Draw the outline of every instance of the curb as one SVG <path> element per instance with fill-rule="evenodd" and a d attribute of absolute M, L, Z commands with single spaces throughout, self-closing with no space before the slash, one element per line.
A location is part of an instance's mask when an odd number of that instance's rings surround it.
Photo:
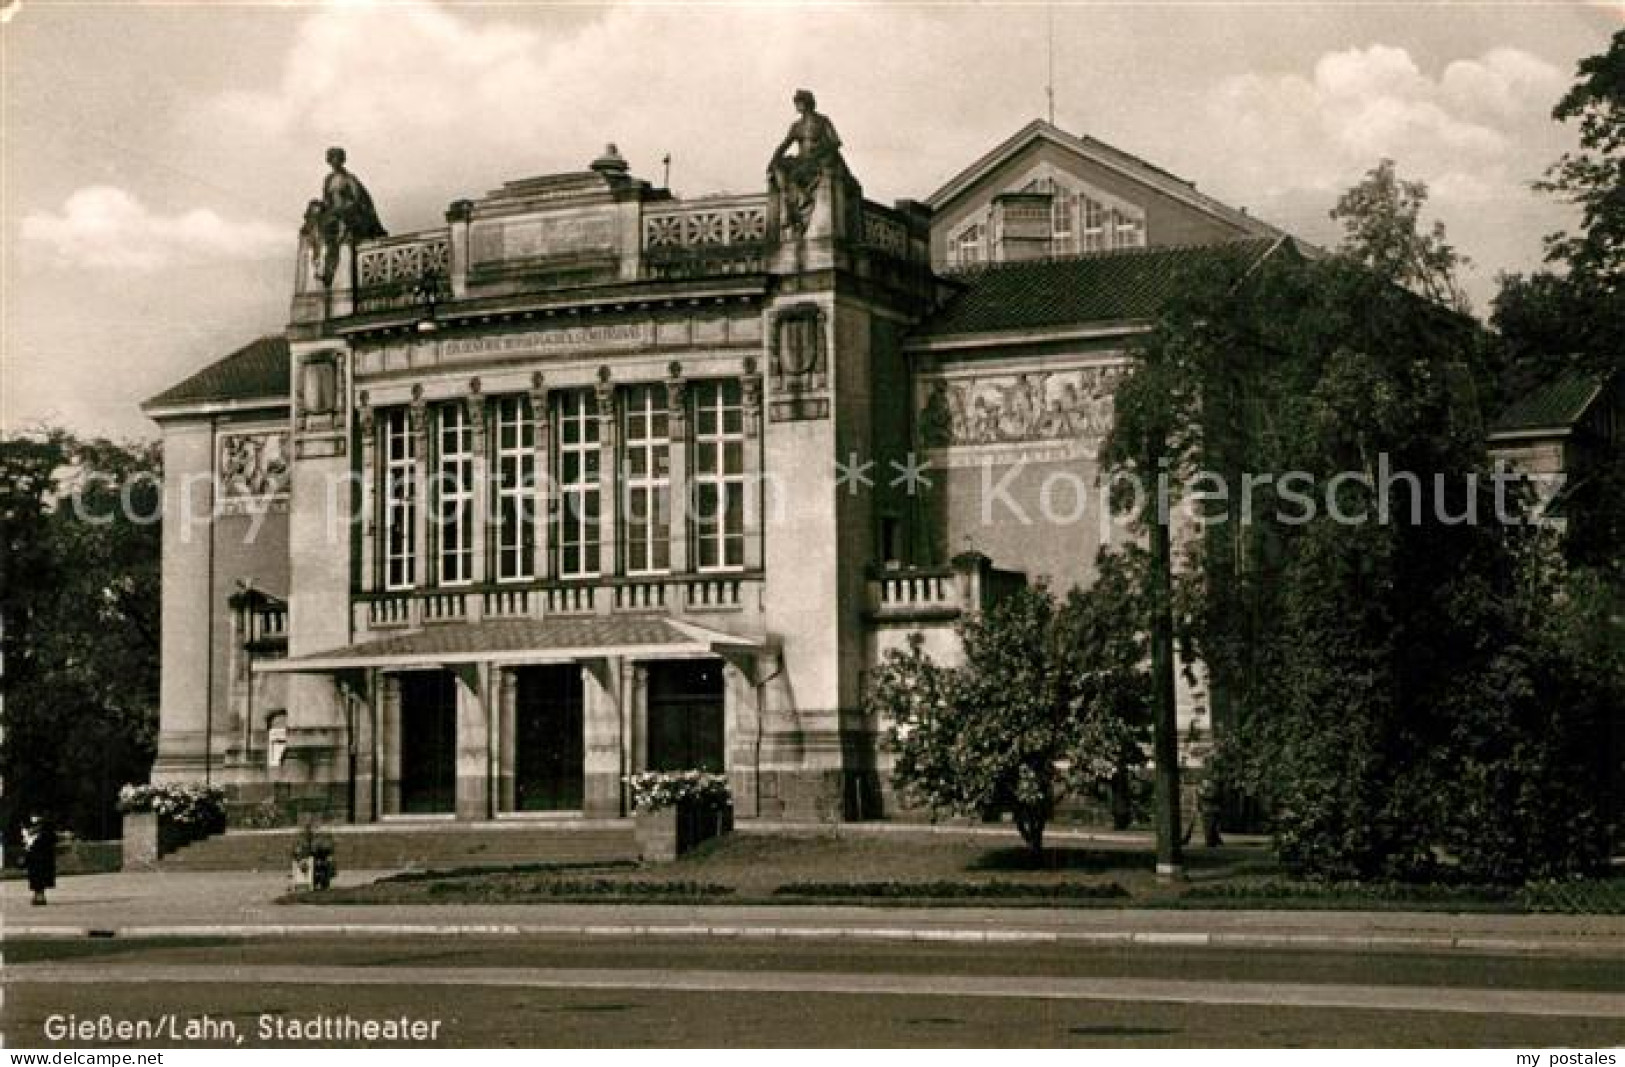
<path fill-rule="evenodd" d="M 303 924 L 137 925 L 114 928 L 54 926 L 12 926 L 0 931 L 0 940 L 140 939 L 165 940 L 205 938 L 246 939 L 321 937 L 458 937 L 709 938 L 735 940 L 827 940 L 865 942 L 936 942 L 996 945 L 1042 944 L 1163 948 L 1245 948 L 1331 952 L 1419 951 L 1509 955 L 1620 956 L 1625 953 L 1625 941 L 1592 937 L 1567 939 L 1466 936 L 1353 935 L 1144 931 L 1065 931 L 929 927 L 873 927 L 616 924 Z"/>

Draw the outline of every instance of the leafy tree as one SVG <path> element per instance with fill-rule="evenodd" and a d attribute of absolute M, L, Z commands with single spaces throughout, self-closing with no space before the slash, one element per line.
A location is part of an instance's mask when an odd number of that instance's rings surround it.
<path fill-rule="evenodd" d="M 1607 819 L 1597 761 L 1573 758 L 1597 742 L 1597 709 L 1618 696 L 1551 629 L 1533 625 L 1552 604 L 1528 575 L 1540 532 L 1528 523 L 1499 521 L 1472 389 L 1471 368 L 1484 366 L 1485 339 L 1472 321 L 1416 296 L 1351 255 L 1310 262 L 1280 254 L 1260 264 L 1223 260 L 1191 279 L 1147 339 L 1136 370 L 1117 392 L 1117 424 L 1105 456 L 1115 467 L 1151 473 L 1144 441 L 1164 435 L 1160 457 L 1178 484 L 1205 470 L 1222 476 L 1230 491 L 1220 500 L 1191 501 L 1205 522 L 1184 572 L 1191 638 L 1212 676 L 1223 764 L 1234 783 L 1265 802 L 1279 855 L 1306 871 L 1340 877 L 1430 877 L 1443 863 L 1471 877 L 1506 879 L 1592 867 L 1605 848 Z"/>
<path fill-rule="evenodd" d="M 0 564 L 0 613 L 4 620 L 5 733 L 0 743 L 0 771 L 6 784 L 8 832 L 31 810 L 49 811 L 63 827 L 98 838 L 116 834 L 116 795 L 120 784 L 145 777 L 153 755 L 157 703 L 160 529 L 157 445 L 80 439 L 61 430 L 0 440 L 0 534 L 5 549 Z"/>
<path fill-rule="evenodd" d="M 916 634 L 906 650 L 889 652 L 873 676 L 866 704 L 891 724 L 889 742 L 896 754 L 894 778 L 905 794 L 924 806 L 963 815 L 1011 814 L 1022 839 L 1036 851 L 1058 802 L 1069 793 L 1103 794 L 1124 781 L 1129 769 L 1141 761 L 1149 687 L 1143 638 L 1135 625 L 1140 581 L 1133 573 L 1142 559 L 1103 557 L 1101 578 L 1089 592 L 1074 592 L 1060 602 L 1046 589 L 1023 589 L 960 625 L 965 663 L 955 669 L 931 661 Z"/>
<path fill-rule="evenodd" d="M 1430 230 L 1421 229 L 1420 215 L 1428 197 L 1426 183 L 1399 179 L 1392 159 L 1384 159 L 1357 184 L 1343 195 L 1329 215 L 1344 227 L 1344 239 L 1338 251 L 1375 272 L 1439 303 L 1466 312 L 1470 305 L 1457 280 L 1457 271 L 1470 262 L 1449 243 L 1443 222 L 1435 221 Z"/>
<path fill-rule="evenodd" d="M 1570 278 L 1585 286 L 1608 290 L 1617 289 L 1625 263 L 1625 184 L 1620 180 L 1625 169 L 1625 29 L 1615 33 L 1606 52 L 1580 61 L 1577 82 L 1554 107 L 1553 118 L 1560 122 L 1578 121 L 1580 150 L 1562 155 L 1536 187 L 1569 199 L 1581 209 L 1580 232 L 1556 234 L 1548 240 L 1547 259 L 1567 265 Z"/>

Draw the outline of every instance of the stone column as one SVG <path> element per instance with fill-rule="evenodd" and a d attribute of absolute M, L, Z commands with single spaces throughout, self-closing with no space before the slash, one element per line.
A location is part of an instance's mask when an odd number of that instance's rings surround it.
<path fill-rule="evenodd" d="M 609 367 L 605 365 L 599 368 L 595 389 L 599 422 L 600 452 L 600 473 L 599 574 L 608 578 L 621 574 L 618 535 L 618 503 L 619 481 L 617 466 L 618 442 L 616 419 L 615 391 Z M 613 598 L 602 597 L 599 610 L 607 610 Z"/>
<path fill-rule="evenodd" d="M 414 443 L 414 587 L 421 590 L 430 586 L 429 510 L 431 503 L 428 492 L 429 478 L 430 442 L 431 438 L 427 408 L 421 385 L 413 385 L 409 416 Z M 413 624 L 420 620 L 421 602 L 414 598 L 412 612 Z"/>
<path fill-rule="evenodd" d="M 583 665 L 584 725 L 584 784 L 583 815 L 596 819 L 622 816 L 622 730 L 629 665 L 622 657 L 596 659 Z"/>
<path fill-rule="evenodd" d="M 378 587 L 377 541 L 378 521 L 375 491 L 377 477 L 376 468 L 376 436 L 374 415 L 367 390 L 359 394 L 357 406 L 360 466 L 360 563 L 359 588 L 364 592 L 370 592 Z"/>
<path fill-rule="evenodd" d="M 461 820 L 483 820 L 491 818 L 490 791 L 489 664 L 470 664 L 457 667 L 456 752 L 455 765 L 456 783 L 455 815 Z"/>
<path fill-rule="evenodd" d="M 744 503 L 744 566 L 747 571 L 759 572 L 763 565 L 763 493 L 761 456 L 762 440 L 762 388 L 755 357 L 746 357 L 741 385 L 744 427 L 746 435 L 744 451 L 745 498 Z"/>
<path fill-rule="evenodd" d="M 489 468 L 488 437 L 485 413 L 485 402 L 480 379 L 474 376 L 469 383 L 469 393 L 465 400 L 466 416 L 470 421 L 472 448 L 471 477 L 473 492 L 471 511 L 468 520 L 471 525 L 471 578 L 475 586 L 485 583 L 492 570 L 487 557 L 487 528 L 490 500 L 488 474 Z M 471 595 L 468 599 L 471 621 L 477 621 L 481 614 L 481 597 Z"/>
<path fill-rule="evenodd" d="M 533 372 L 529 393 L 534 424 L 534 494 L 532 500 L 533 512 L 531 518 L 535 525 L 535 555 L 533 571 L 539 581 L 552 577 L 550 567 L 550 545 L 552 533 L 551 510 L 555 495 L 552 491 L 553 476 L 550 464 L 551 450 L 551 433 L 549 395 L 542 372 Z"/>
<path fill-rule="evenodd" d="M 514 775 L 516 756 L 515 738 L 517 697 L 517 672 L 513 667 L 496 669 L 497 714 L 496 769 L 497 785 L 497 812 L 512 812 L 515 808 L 516 800 Z"/>
<path fill-rule="evenodd" d="M 401 688 L 399 675 L 391 673 L 382 675 L 382 683 L 379 690 L 380 722 L 375 744 L 379 766 L 378 787 L 380 815 L 400 813 L 401 741 Z"/>
<path fill-rule="evenodd" d="M 689 573 L 692 565 L 689 556 L 688 525 L 689 486 L 688 475 L 689 435 L 686 403 L 687 389 L 680 363 L 673 361 L 668 367 L 669 375 L 666 385 L 668 410 L 670 507 L 668 512 L 670 555 L 670 571 L 674 576 Z"/>

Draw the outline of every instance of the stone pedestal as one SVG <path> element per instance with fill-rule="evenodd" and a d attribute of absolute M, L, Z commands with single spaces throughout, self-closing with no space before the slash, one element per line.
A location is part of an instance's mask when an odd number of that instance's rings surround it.
<path fill-rule="evenodd" d="M 733 826 L 733 810 L 731 806 L 719 806 L 685 802 L 675 806 L 648 812 L 637 812 L 635 819 L 635 833 L 641 860 L 646 863 L 661 863 L 674 861 L 703 842 L 730 832 Z"/>

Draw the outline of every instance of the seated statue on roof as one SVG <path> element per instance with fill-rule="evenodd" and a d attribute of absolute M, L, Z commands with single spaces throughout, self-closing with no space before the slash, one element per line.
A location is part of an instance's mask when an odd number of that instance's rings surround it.
<path fill-rule="evenodd" d="M 843 177 L 847 172 L 840 151 L 841 141 L 831 121 L 817 111 L 814 95 L 803 88 L 794 94 L 794 103 L 799 115 L 774 153 L 769 166 L 769 198 L 778 209 L 782 223 L 798 237 L 805 233 L 819 186 L 827 171 Z"/>

